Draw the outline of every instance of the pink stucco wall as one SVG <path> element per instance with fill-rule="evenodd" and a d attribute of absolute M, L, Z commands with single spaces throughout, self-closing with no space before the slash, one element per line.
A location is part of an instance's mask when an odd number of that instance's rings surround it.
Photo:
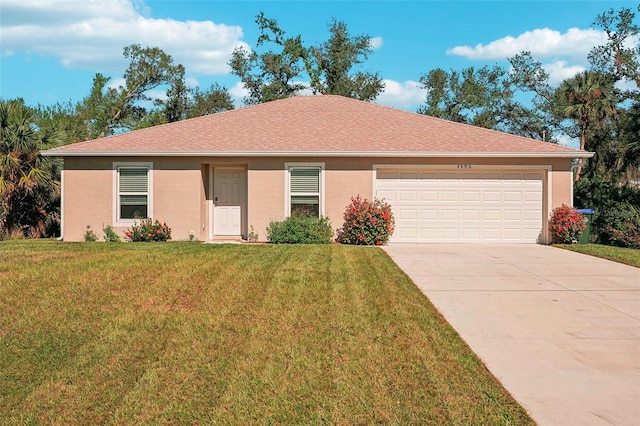
<path fill-rule="evenodd" d="M 187 157 L 181 158 L 147 157 L 141 158 L 95 158 L 69 157 L 65 160 L 63 175 L 63 236 L 66 241 L 81 241 L 88 224 L 101 237 L 103 226 L 114 225 L 114 213 L 113 162 L 153 162 L 153 218 L 166 222 L 171 227 L 173 240 L 187 240 L 191 230 L 200 241 L 210 237 L 211 214 L 210 183 L 211 166 L 237 166 L 246 169 L 246 204 L 243 219 L 242 233 L 245 238 L 251 226 L 263 241 L 266 237 L 266 228 L 271 221 L 285 219 L 285 164 L 309 162 L 325 164 L 325 215 L 329 217 L 334 230 L 342 225 L 342 214 L 351 197 L 359 194 L 369 199 L 373 198 L 374 165 L 441 165 L 449 167 L 458 163 L 473 163 L 478 169 L 484 165 L 501 166 L 530 166 L 533 170 L 543 166 L 552 168 L 546 180 L 547 188 L 544 208 L 546 217 L 555 206 L 572 203 L 570 160 L 566 159 L 503 159 L 383 158 L 275 158 L 270 157 L 236 158 Z M 115 228 L 121 235 L 127 226 Z"/>
<path fill-rule="evenodd" d="M 114 176 L 113 163 L 125 163 L 132 160 L 124 158 L 65 158 L 63 174 L 63 238 L 68 241 L 82 240 L 87 226 L 91 226 L 98 237 L 103 235 L 102 229 L 107 225 L 111 225 L 121 235 L 129 226 L 119 226 L 114 217 Z M 152 217 L 166 223 L 172 228 L 172 238 L 177 240 L 188 239 L 190 231 L 194 231 L 196 236 L 202 239 L 206 238 L 203 220 L 206 216 L 201 207 L 205 205 L 204 186 L 200 165 L 200 160 L 184 158 L 173 159 L 159 158 L 135 158 L 135 162 L 153 162 L 153 181 L 152 190 L 153 206 Z"/>

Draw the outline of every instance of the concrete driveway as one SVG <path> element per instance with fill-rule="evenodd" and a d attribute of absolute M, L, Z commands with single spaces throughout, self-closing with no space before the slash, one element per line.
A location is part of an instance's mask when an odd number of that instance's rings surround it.
<path fill-rule="evenodd" d="M 640 269 L 547 246 L 535 245 L 391 245 L 383 248 L 405 273 L 411 278 L 492 372 L 540 425 L 640 425 Z"/>

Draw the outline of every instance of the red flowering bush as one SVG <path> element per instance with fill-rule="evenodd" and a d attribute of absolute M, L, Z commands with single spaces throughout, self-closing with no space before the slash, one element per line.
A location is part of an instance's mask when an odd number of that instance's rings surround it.
<path fill-rule="evenodd" d="M 374 199 L 372 202 L 359 196 L 351 198 L 351 202 L 346 208 L 344 215 L 344 223 L 342 228 L 337 230 L 337 241 L 344 244 L 367 245 L 379 245 L 386 244 L 393 233 L 395 224 L 391 206 L 383 200 Z"/>
<path fill-rule="evenodd" d="M 580 213 L 575 210 L 575 209 L 563 204 L 563 205 L 553 210 L 549 224 L 553 242 L 556 243 L 563 243 L 568 244 L 577 242 L 578 238 L 586 227 L 586 218 Z"/>
<path fill-rule="evenodd" d="M 157 220 L 154 221 L 150 218 L 146 219 L 142 219 L 139 224 L 134 224 L 131 228 L 124 232 L 125 237 L 132 242 L 164 242 L 171 239 L 171 230 L 166 223 L 161 223 Z"/>

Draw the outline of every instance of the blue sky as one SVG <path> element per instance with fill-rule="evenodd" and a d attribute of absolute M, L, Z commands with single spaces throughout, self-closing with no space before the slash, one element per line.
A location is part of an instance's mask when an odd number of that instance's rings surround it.
<path fill-rule="evenodd" d="M 588 67 L 587 54 L 590 48 L 605 41 L 605 34 L 590 27 L 596 16 L 609 9 L 637 8 L 638 1 L 273 1 L 133 0 L 0 0 L 0 97 L 6 99 L 22 97 L 31 105 L 80 100 L 88 94 L 94 74 L 99 72 L 112 78 L 112 84 L 117 85 L 127 64 L 122 55 L 122 47 L 134 43 L 161 48 L 185 66 L 188 85 L 205 88 L 215 81 L 229 88 L 240 107 L 243 90 L 237 78 L 229 74 L 227 63 L 234 47 L 241 45 L 253 47 L 257 38 L 256 15 L 261 11 L 278 22 L 288 35 L 301 35 L 307 45 L 321 43 L 328 38 L 327 24 L 334 18 L 347 24 L 350 34 L 369 34 L 375 49 L 363 69 L 379 72 L 387 84 L 385 91 L 376 102 L 414 112 L 423 101 L 426 92 L 417 83 L 421 75 L 436 67 L 451 69 L 498 64 L 507 66 L 506 58 L 528 49 L 545 67 L 555 83 Z"/>

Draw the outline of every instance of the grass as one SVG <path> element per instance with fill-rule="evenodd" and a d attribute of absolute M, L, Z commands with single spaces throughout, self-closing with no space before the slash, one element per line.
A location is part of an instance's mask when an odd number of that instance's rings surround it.
<path fill-rule="evenodd" d="M 640 250 L 627 248 L 623 248 L 596 244 L 574 244 L 572 245 L 557 245 L 557 247 L 593 256 L 610 260 L 632 266 L 640 268 Z"/>
<path fill-rule="evenodd" d="M 523 409 L 519 406 L 421 293 L 381 249 L 344 246 L 204 245 L 193 243 L 146 244 L 9 241 L 0 246 L 0 424 L 328 424 L 533 424 Z"/>

